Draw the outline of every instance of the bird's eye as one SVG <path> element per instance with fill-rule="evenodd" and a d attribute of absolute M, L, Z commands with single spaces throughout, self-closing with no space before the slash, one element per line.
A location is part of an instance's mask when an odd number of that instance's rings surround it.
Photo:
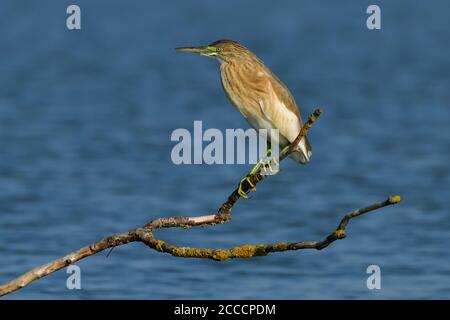
<path fill-rule="evenodd" d="M 218 52 L 222 51 L 221 48 L 216 48 L 216 52 Z"/>

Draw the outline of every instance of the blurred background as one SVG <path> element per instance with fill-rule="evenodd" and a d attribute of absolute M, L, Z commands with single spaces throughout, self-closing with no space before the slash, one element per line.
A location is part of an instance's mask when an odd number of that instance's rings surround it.
<path fill-rule="evenodd" d="M 215 212 L 251 166 L 247 165 L 174 165 L 171 161 L 171 132 L 178 128 L 192 129 L 194 120 L 202 120 L 204 128 L 249 128 L 246 122 L 230 104 L 221 88 L 217 61 L 175 52 L 174 47 L 206 44 L 225 37 L 236 40 L 251 48 L 291 89 L 305 117 L 319 105 L 325 112 L 309 135 L 315 153 L 308 167 L 287 160 L 282 173 L 261 184 L 251 200 L 238 203 L 231 223 L 215 227 L 158 232 L 158 237 L 179 245 L 220 248 L 243 244 L 323 239 L 347 212 L 400 193 L 402 203 L 351 221 L 347 238 L 322 251 L 286 252 L 253 259 L 221 262 L 176 258 L 153 251 L 138 243 L 116 248 L 108 259 L 105 251 L 80 262 L 82 290 L 67 290 L 64 269 L 6 297 L 10 298 L 69 299 L 319 299 L 450 298 L 449 227 L 448 195 L 450 184 L 450 104 L 450 45 L 449 2 L 371 1 L 169 1 L 17 1 L 9 0 L 0 2 L 0 284 L 8 281 L 20 274 L 110 234 L 129 230 L 161 216 L 196 215 Z M 75 3 L 81 7 L 82 31 L 69 31 L 66 27 L 66 6 Z M 373 32 L 366 28 L 366 9 L 371 3 L 381 6 L 382 30 Z M 381 290 L 368 290 L 366 268 L 373 263 L 381 267 Z"/>

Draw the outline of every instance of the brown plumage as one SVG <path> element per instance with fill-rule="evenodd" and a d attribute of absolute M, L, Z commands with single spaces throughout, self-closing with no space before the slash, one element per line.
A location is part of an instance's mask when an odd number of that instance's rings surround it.
<path fill-rule="evenodd" d="M 279 141 L 269 141 L 273 144 L 278 142 L 281 149 L 293 142 L 299 133 L 303 123 L 298 107 L 290 91 L 272 71 L 251 51 L 237 42 L 230 40 L 219 40 L 205 47 L 190 47 L 180 48 L 176 50 L 196 53 L 218 59 L 220 63 L 221 80 L 225 92 L 233 104 L 254 129 L 279 129 Z M 300 143 L 297 150 L 290 156 L 296 161 L 303 164 L 308 162 L 312 154 L 311 147 L 306 137 Z"/>

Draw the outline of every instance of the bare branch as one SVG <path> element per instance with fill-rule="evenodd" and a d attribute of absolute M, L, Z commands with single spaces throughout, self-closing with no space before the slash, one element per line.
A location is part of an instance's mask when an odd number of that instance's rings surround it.
<path fill-rule="evenodd" d="M 315 249 L 320 250 L 326 247 L 336 240 L 345 238 L 346 227 L 350 220 L 363 214 L 400 202 L 400 196 L 392 196 L 382 202 L 375 203 L 367 207 L 350 212 L 345 215 L 336 229 L 322 241 L 306 241 L 300 242 L 251 245 L 249 244 L 226 249 L 192 248 L 173 245 L 154 237 L 154 231 L 164 228 L 186 228 L 198 226 L 205 226 L 225 223 L 231 220 L 231 211 L 236 202 L 241 198 L 237 187 L 215 214 L 195 217 L 173 217 L 156 219 L 140 227 L 125 233 L 110 236 L 53 261 L 35 268 L 5 284 L 0 285 L 0 297 L 24 287 L 30 283 L 78 261 L 107 249 L 123 245 L 132 242 L 140 242 L 157 251 L 171 254 L 176 257 L 203 258 L 219 261 L 235 258 L 249 258 L 257 256 L 264 256 L 269 253 L 305 249 Z M 279 162 L 287 157 L 306 134 L 322 112 L 318 109 L 310 116 L 292 145 L 280 155 Z M 265 176 L 257 173 L 249 177 L 251 183 L 255 185 L 263 180 Z M 244 182 L 243 191 L 248 192 L 251 188 L 250 183 Z"/>

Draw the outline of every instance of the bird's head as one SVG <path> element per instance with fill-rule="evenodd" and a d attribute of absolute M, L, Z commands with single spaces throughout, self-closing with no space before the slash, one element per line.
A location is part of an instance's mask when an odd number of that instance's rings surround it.
<path fill-rule="evenodd" d="M 235 41 L 231 40 L 220 40 L 206 46 L 192 47 L 180 47 L 175 49 L 178 51 L 196 53 L 208 57 L 217 59 L 222 62 L 229 62 L 235 60 L 250 59 L 255 59 L 256 57 L 251 51 L 242 45 Z"/>

